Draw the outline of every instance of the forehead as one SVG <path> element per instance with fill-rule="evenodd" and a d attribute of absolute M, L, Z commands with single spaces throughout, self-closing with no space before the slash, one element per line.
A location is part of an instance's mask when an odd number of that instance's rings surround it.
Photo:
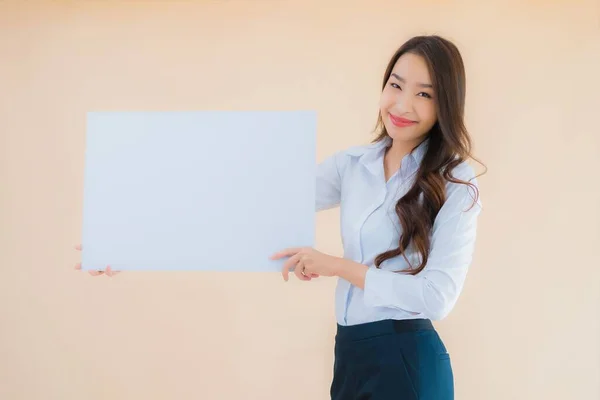
<path fill-rule="evenodd" d="M 393 68 L 392 73 L 394 73 L 405 79 L 409 83 L 416 83 L 431 84 L 431 79 L 427 65 L 423 57 L 410 53 L 406 53 L 398 59 Z"/>

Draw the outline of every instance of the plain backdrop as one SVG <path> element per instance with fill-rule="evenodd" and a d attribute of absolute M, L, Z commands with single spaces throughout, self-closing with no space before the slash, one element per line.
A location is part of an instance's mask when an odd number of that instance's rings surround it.
<path fill-rule="evenodd" d="M 319 161 L 337 150 L 372 140 L 383 71 L 390 56 L 410 35 L 439 33 L 456 42 L 464 57 L 468 76 L 467 125 L 475 142 L 475 153 L 489 169 L 479 180 L 484 207 L 474 261 L 462 296 L 449 318 L 435 323 L 452 356 L 458 400 L 563 399 L 600 399 L 600 178 L 600 131 L 597 120 L 600 107 L 600 7 L 596 1 L 381 1 L 253 0 L 189 1 L 0 1 L 0 399 L 36 399 L 327 399 L 332 372 L 334 279 L 284 282 L 278 273 L 124 272 L 111 279 L 73 270 L 81 232 L 85 112 L 113 110 L 266 110 L 317 109 Z M 318 214 L 317 248 L 341 256 L 337 210 Z M 228 137 L 222 137 L 222 151 L 227 151 Z"/>

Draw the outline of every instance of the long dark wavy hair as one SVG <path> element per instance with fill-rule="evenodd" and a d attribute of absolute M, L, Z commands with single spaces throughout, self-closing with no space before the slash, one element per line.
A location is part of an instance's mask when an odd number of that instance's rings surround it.
<path fill-rule="evenodd" d="M 416 174 L 414 184 L 394 207 L 402 227 L 402 234 L 397 248 L 384 252 L 376 257 L 375 264 L 378 269 L 385 260 L 402 255 L 411 268 L 406 273 L 416 275 L 424 268 L 428 260 L 431 244 L 430 234 L 436 217 L 446 199 L 446 181 L 468 185 L 475 191 L 473 205 L 477 202 L 479 194 L 476 186 L 469 182 L 457 179 L 452 176 L 452 170 L 457 166 L 469 158 L 476 160 L 471 153 L 472 142 L 464 123 L 465 95 L 465 70 L 463 61 L 459 51 L 453 43 L 441 37 L 434 36 L 416 36 L 407 41 L 394 53 L 387 66 L 383 80 L 383 90 L 388 82 L 391 73 L 398 59 L 407 52 L 421 56 L 427 64 L 433 87 L 436 101 L 437 121 L 428 134 L 428 145 L 420 166 Z M 373 142 L 378 142 L 389 137 L 379 112 L 376 129 L 379 133 Z M 412 266 L 405 253 L 411 245 L 420 256 L 420 263 L 416 266 Z"/>

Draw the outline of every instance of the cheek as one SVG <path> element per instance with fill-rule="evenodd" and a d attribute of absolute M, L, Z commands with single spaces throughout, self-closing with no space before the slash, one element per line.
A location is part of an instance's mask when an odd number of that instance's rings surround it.
<path fill-rule="evenodd" d="M 431 126 L 435 123 L 437 119 L 435 105 L 432 101 L 428 101 L 427 103 L 423 103 L 419 104 L 419 108 L 418 112 L 420 120 L 424 125 Z"/>
<path fill-rule="evenodd" d="M 382 92 L 382 93 L 380 97 L 380 108 L 382 112 L 382 114 L 384 114 L 391 108 L 395 105 L 395 98 L 392 93 L 390 93 L 387 89 Z"/>

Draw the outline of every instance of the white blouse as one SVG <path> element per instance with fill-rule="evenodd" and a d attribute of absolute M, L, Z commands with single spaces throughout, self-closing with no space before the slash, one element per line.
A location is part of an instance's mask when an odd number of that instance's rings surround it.
<path fill-rule="evenodd" d="M 404 157 L 399 170 L 386 182 L 383 161 L 385 149 L 391 142 L 389 138 L 381 142 L 359 146 L 335 153 L 318 165 L 316 201 L 317 211 L 339 206 L 344 257 L 369 266 L 363 291 L 339 277 L 336 290 L 336 320 L 341 325 L 352 325 L 386 319 L 428 318 L 435 321 L 446 317 L 454 306 L 462 289 L 472 258 L 476 236 L 477 220 L 481 210 L 481 201 L 473 206 L 474 190 L 466 185 L 447 182 L 446 187 L 447 199 L 435 219 L 431 239 L 431 251 L 425 269 L 415 276 L 393 272 L 409 267 L 402 255 L 381 263 L 380 269 L 375 269 L 374 260 L 379 253 L 398 247 L 401 227 L 394 209 L 396 202 L 410 189 L 419 165 L 426 151 L 428 142 L 424 142 L 410 154 Z M 453 176 L 477 185 L 474 172 L 471 166 L 465 162 L 453 170 Z M 414 266 L 420 261 L 413 252 L 406 255 Z"/>

